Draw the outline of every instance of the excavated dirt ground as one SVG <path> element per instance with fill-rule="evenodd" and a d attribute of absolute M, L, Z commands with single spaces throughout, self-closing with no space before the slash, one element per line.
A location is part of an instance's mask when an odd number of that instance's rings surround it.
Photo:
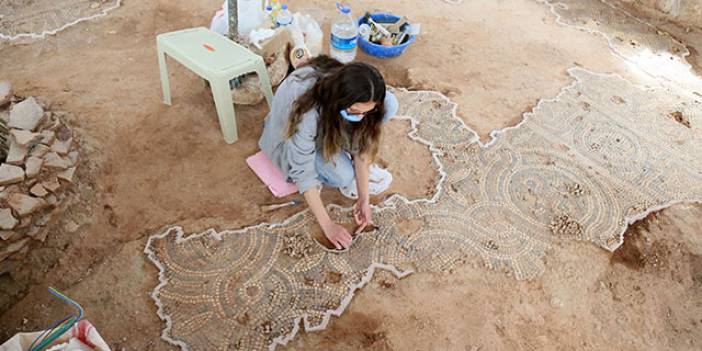
<path fill-rule="evenodd" d="M 84 305 L 88 317 L 115 350 L 175 350 L 158 337 L 164 326 L 149 295 L 157 281 L 155 268 L 142 253 L 147 237 L 168 224 L 181 224 L 186 232 L 243 227 L 263 221 L 279 221 L 300 209 L 289 209 L 271 214 L 260 213 L 258 205 L 275 201 L 245 165 L 244 158 L 254 152 L 266 106 L 236 107 L 240 141 L 226 146 L 221 137 L 212 100 L 200 78 L 173 63 L 171 67 L 173 107 L 162 105 L 155 49 L 155 34 L 207 24 L 219 1 L 146 1 L 127 1 L 104 18 L 79 24 L 46 39 L 22 44 L 0 43 L 0 77 L 11 80 L 18 95 L 44 96 L 76 116 L 69 122 L 83 140 L 84 161 L 77 188 L 60 221 L 43 246 L 35 248 L 22 271 L 0 277 L 0 342 L 20 331 L 41 329 L 66 311 L 45 292 L 50 285 L 61 289 Z M 591 245 L 562 245 L 547 256 L 545 275 L 533 281 L 517 281 L 505 274 L 469 265 L 449 274 L 418 274 L 402 281 L 380 273 L 369 286 L 357 294 L 348 311 L 322 332 L 300 335 L 287 348 L 298 350 L 496 350 L 500 349 L 697 350 L 702 342 L 702 319 L 698 313 L 702 297 L 702 205 L 680 204 L 650 216 L 628 229 L 624 245 L 613 254 Z M 385 62 L 359 54 L 359 59 L 378 65 L 392 86 L 441 91 L 459 104 L 459 115 L 486 139 L 490 131 L 513 125 L 541 98 L 551 98 L 572 81 L 565 70 L 576 65 L 602 73 L 616 73 L 635 82 L 640 75 L 613 53 L 604 37 L 560 25 L 548 7 L 536 1 L 468 1 L 457 6 L 441 0 L 355 1 L 356 8 L 390 10 L 422 23 L 423 34 L 405 56 Z M 432 192 L 437 178 L 427 150 L 406 137 L 406 122 L 391 122 L 381 156 L 396 177 L 391 192 L 400 192 L 411 198 L 425 197 Z M 671 22 L 651 19 L 689 48 L 693 66 L 702 47 L 699 28 L 680 28 Z M 327 1 L 304 0 L 291 4 L 297 10 L 308 9 L 328 21 L 332 9 Z M 333 191 L 325 192 L 326 200 L 350 205 Z"/>

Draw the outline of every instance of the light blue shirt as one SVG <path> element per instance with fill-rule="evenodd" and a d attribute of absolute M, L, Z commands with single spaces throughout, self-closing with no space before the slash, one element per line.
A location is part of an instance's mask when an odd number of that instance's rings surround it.
<path fill-rule="evenodd" d="M 262 135 L 259 141 L 259 146 L 276 166 L 282 171 L 286 178 L 296 184 L 301 194 L 313 187 L 321 188 L 321 184 L 315 165 L 316 155 L 318 151 L 316 142 L 319 113 L 315 108 L 303 114 L 296 133 L 290 138 L 285 138 L 289 118 L 295 101 L 315 84 L 315 78 L 301 79 L 315 68 L 307 66 L 295 71 L 282 82 L 275 93 L 270 111 L 266 118 Z M 384 102 L 384 121 L 386 121 L 397 112 L 398 104 L 396 97 L 387 90 Z"/>

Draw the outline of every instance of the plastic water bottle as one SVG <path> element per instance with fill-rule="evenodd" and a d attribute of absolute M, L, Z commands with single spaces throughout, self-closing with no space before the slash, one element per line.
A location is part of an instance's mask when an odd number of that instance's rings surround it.
<path fill-rule="evenodd" d="M 276 18 L 277 26 L 282 27 L 282 26 L 286 26 L 291 24 L 293 20 L 293 16 L 291 12 L 288 9 L 288 5 L 282 5 L 282 9 L 279 13 Z"/>
<path fill-rule="evenodd" d="M 350 7 L 341 5 L 340 3 L 337 3 L 337 7 L 339 12 L 332 22 L 331 33 L 330 55 L 343 63 L 348 63 L 354 60 L 356 56 L 357 46 L 358 28 L 356 23 L 351 14 Z"/>
<path fill-rule="evenodd" d="M 277 25 L 275 17 L 273 15 L 273 9 L 271 5 L 266 5 L 265 10 L 265 17 L 266 21 L 268 21 L 269 28 L 273 28 Z"/>

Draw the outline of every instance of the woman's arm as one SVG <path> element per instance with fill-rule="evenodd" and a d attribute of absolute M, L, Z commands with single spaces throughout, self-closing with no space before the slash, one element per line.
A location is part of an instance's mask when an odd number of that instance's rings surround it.
<path fill-rule="evenodd" d="M 354 218 L 358 227 L 355 232 L 356 234 L 362 231 L 367 226 L 372 223 L 372 216 L 369 199 L 370 198 L 369 187 L 369 174 L 370 158 L 362 154 L 354 157 L 354 165 L 356 177 L 356 182 L 358 193 L 358 199 L 353 209 Z"/>
<path fill-rule="evenodd" d="M 299 191 L 303 194 L 308 205 L 323 230 L 326 237 L 339 249 L 350 246 L 352 237 L 344 227 L 333 222 L 327 212 L 321 199 L 320 194 L 321 183 L 318 179 L 315 163 L 316 157 L 316 145 L 315 141 L 318 115 L 312 110 L 306 113 L 298 126 L 297 132 L 286 141 L 288 164 L 290 165 L 289 176 L 297 186 Z"/>
<path fill-rule="evenodd" d="M 356 183 L 358 192 L 359 200 L 369 201 L 369 173 L 370 159 L 366 156 L 361 154 L 361 155 L 354 156 L 354 164 L 356 179 Z"/>

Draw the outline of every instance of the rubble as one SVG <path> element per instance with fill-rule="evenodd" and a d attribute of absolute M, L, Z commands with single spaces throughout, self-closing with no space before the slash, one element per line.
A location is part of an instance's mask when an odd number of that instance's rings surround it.
<path fill-rule="evenodd" d="M 57 191 L 60 187 L 60 184 L 56 176 L 53 177 L 49 180 L 42 183 L 41 183 L 43 187 L 53 193 Z"/>
<path fill-rule="evenodd" d="M 35 133 L 29 131 L 18 129 L 12 129 L 10 133 L 14 139 L 17 144 L 23 147 L 30 147 L 41 139 L 41 134 Z"/>
<path fill-rule="evenodd" d="M 32 156 L 30 156 L 27 160 L 25 164 L 25 169 L 26 177 L 29 178 L 33 178 L 37 176 L 40 172 L 43 163 L 43 159 L 38 157 Z"/>
<path fill-rule="evenodd" d="M 72 143 L 72 138 L 67 139 L 69 140 L 64 141 L 58 140 L 54 140 L 50 149 L 60 155 L 67 155 L 70 149 L 70 147 Z"/>
<path fill-rule="evenodd" d="M 30 156 L 34 156 L 40 158 L 44 157 L 51 149 L 47 146 L 42 144 L 38 144 L 32 148 L 30 152 Z"/>
<path fill-rule="evenodd" d="M 19 222 L 12 214 L 11 210 L 9 209 L 0 209 L 0 229 L 5 230 L 11 230 L 15 228 Z"/>
<path fill-rule="evenodd" d="M 41 138 L 41 143 L 45 145 L 51 145 L 55 140 L 55 132 L 52 130 L 43 130 L 41 134 L 42 140 Z"/>
<path fill-rule="evenodd" d="M 11 85 L 9 81 L 0 81 L 0 106 L 4 105 L 10 102 L 10 100 L 12 97 L 12 89 Z"/>
<path fill-rule="evenodd" d="M 9 206 L 21 217 L 31 214 L 38 210 L 46 205 L 46 203 L 44 200 L 27 195 L 19 193 L 13 193 L 8 196 L 7 201 Z"/>
<path fill-rule="evenodd" d="M 32 131 L 37 127 L 43 116 L 44 112 L 42 108 L 32 96 L 23 101 L 12 106 L 10 113 L 10 121 L 8 126 L 12 128 L 22 129 Z"/>
<path fill-rule="evenodd" d="M 10 84 L 0 80 L 0 190 L 0 274 L 12 271 L 15 263 L 21 264 L 22 260 L 31 250 L 33 242 L 44 241 L 50 230 L 50 225 L 54 210 L 65 197 L 63 191 L 75 181 L 77 165 L 79 159 L 78 144 L 74 135 L 59 119 L 67 114 L 43 106 L 33 97 L 22 99 L 12 95 Z"/>
<path fill-rule="evenodd" d="M 24 239 L 14 242 L 8 245 L 3 248 L 0 248 L 0 261 L 3 261 L 8 257 L 14 253 L 19 251 L 29 242 L 30 238 L 24 238 Z"/>
<path fill-rule="evenodd" d="M 0 239 L 2 239 L 4 241 L 10 241 L 19 237 L 19 233 L 12 231 L 3 230 L 1 231 L 0 232 Z"/>
<path fill-rule="evenodd" d="M 254 105 L 259 103 L 265 98 L 260 88 L 260 78 L 256 75 L 251 75 L 246 78 L 242 84 L 242 85 L 232 90 L 232 96 L 234 104 L 245 105 Z M 287 74 L 289 66 L 289 64 L 286 53 L 287 51 L 287 46 L 284 46 L 268 60 L 272 62 L 267 67 L 268 73 L 272 88 L 278 86 L 283 80 Z"/>
<path fill-rule="evenodd" d="M 70 183 L 74 182 L 73 181 L 73 179 L 76 169 L 76 167 L 72 167 L 64 171 L 58 173 L 57 176 L 60 179 L 62 179 Z"/>
<path fill-rule="evenodd" d="M 0 167 L 0 185 L 4 185 L 16 183 L 23 181 L 25 179 L 25 175 L 24 170 L 20 167 L 3 163 Z"/>
<path fill-rule="evenodd" d="M 44 156 L 44 167 L 62 170 L 68 169 L 71 165 L 70 160 L 63 158 L 54 152 L 50 152 Z"/>
<path fill-rule="evenodd" d="M 5 162 L 12 165 L 22 165 L 28 152 L 27 148 L 18 144 L 14 140 L 10 142 L 10 146 Z"/>
<path fill-rule="evenodd" d="M 38 197 L 43 197 L 47 195 L 48 193 L 48 191 L 44 188 L 42 184 L 36 184 L 30 189 L 30 193 L 35 196 Z"/>

